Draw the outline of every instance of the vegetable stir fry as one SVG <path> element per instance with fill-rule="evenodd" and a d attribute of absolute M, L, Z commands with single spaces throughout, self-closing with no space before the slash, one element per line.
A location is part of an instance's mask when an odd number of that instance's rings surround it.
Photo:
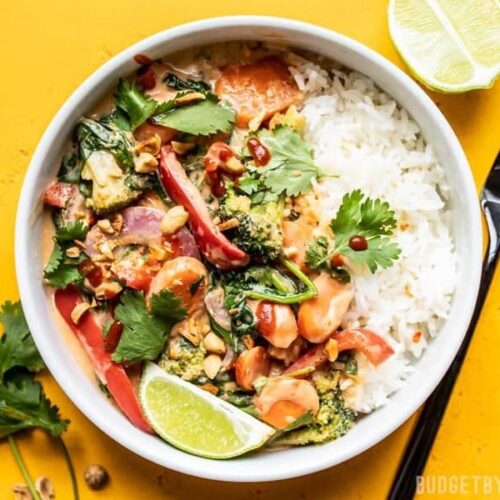
<path fill-rule="evenodd" d="M 359 189 L 347 193 L 328 227 L 320 224 L 304 197 L 324 175 L 304 134 L 304 118 L 300 113 L 303 97 L 284 58 L 274 55 L 217 68 L 217 76 L 191 75 L 165 63 L 142 56 L 135 76 L 118 81 L 112 109 L 102 115 L 82 118 L 75 129 L 73 148 L 63 159 L 57 180 L 46 188 L 43 202 L 51 209 L 54 226 L 53 249 L 43 272 L 46 283 L 55 289 L 55 306 L 88 354 L 98 379 L 126 416 L 143 431 L 153 432 L 138 401 L 135 382 L 146 360 L 155 362 L 165 371 L 198 386 L 280 431 L 271 439 L 273 444 L 300 445 L 338 439 L 352 427 L 358 415 L 344 401 L 341 381 L 356 380 L 358 355 L 377 366 L 393 355 L 393 348 L 378 333 L 365 328 L 347 328 L 345 319 L 354 296 L 353 276 L 392 266 L 401 249 L 391 238 L 396 226 L 395 215 L 387 203 L 365 196 Z"/>

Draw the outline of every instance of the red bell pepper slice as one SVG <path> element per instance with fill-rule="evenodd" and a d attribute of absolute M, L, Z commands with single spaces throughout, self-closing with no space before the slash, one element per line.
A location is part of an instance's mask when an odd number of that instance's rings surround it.
<path fill-rule="evenodd" d="M 132 384 L 123 366 L 112 362 L 111 353 L 106 351 L 101 327 L 97 320 L 96 314 L 91 311 L 87 312 L 80 320 L 76 326 L 71 319 L 71 313 L 75 306 L 83 300 L 75 287 L 68 287 L 55 292 L 55 304 L 58 311 L 81 342 L 90 359 L 97 377 L 106 386 L 120 408 L 133 424 L 142 430 L 150 433 L 154 433 L 145 418 Z"/>
<path fill-rule="evenodd" d="M 394 352 L 393 348 L 380 336 L 368 329 L 360 328 L 362 329 L 348 329 L 334 333 L 331 338 L 337 341 L 339 352 L 352 349 L 361 351 L 373 365 L 379 365 L 391 356 Z M 290 373 L 310 367 L 316 368 L 325 363 L 329 359 L 325 350 L 325 343 L 316 346 L 311 349 L 285 370 L 284 374 Z"/>
<path fill-rule="evenodd" d="M 247 254 L 227 239 L 217 227 L 213 221 L 206 205 L 199 191 L 187 176 L 170 144 L 161 148 L 160 164 L 159 169 L 161 183 L 168 194 L 174 202 L 183 206 L 189 214 L 189 223 L 194 237 L 205 258 L 217 267 L 224 270 L 233 269 L 248 264 L 249 258 Z"/>

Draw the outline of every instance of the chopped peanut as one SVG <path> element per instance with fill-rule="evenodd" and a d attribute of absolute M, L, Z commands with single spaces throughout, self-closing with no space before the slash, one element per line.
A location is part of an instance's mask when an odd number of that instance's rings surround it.
<path fill-rule="evenodd" d="M 120 293 L 123 287 L 119 283 L 115 281 L 108 281 L 110 282 L 105 282 L 101 284 L 95 289 L 95 293 L 96 297 L 103 298 L 108 298 L 113 297 Z"/>
<path fill-rule="evenodd" d="M 194 148 L 195 144 L 190 142 L 186 143 L 176 141 L 172 141 L 171 144 L 172 148 L 176 154 L 181 155 L 183 155 Z"/>
<path fill-rule="evenodd" d="M 211 379 L 215 378 L 220 369 L 222 365 L 222 360 L 218 355 L 214 354 L 210 354 L 210 355 L 206 357 L 203 364 L 203 368 L 208 378 Z"/>
<path fill-rule="evenodd" d="M 86 312 L 92 308 L 92 305 L 87 302 L 79 302 L 74 308 L 71 313 L 71 318 L 73 322 L 73 323 L 77 325 L 82 317 Z"/>
<path fill-rule="evenodd" d="M 180 96 L 176 98 L 175 99 L 176 104 L 190 104 L 194 102 L 201 101 L 206 99 L 206 95 L 200 92 L 190 92 L 188 93 Z"/>
<path fill-rule="evenodd" d="M 214 395 L 215 395 L 218 393 L 219 389 L 214 385 L 210 383 L 206 383 L 202 385 L 201 384 L 200 388 Z"/>
<path fill-rule="evenodd" d="M 203 341 L 204 346 L 209 352 L 217 354 L 224 354 L 226 350 L 226 346 L 224 341 L 218 336 L 214 333 L 210 331 L 205 337 Z"/>
<path fill-rule="evenodd" d="M 189 216 L 186 210 L 180 205 L 174 207 L 167 211 L 160 224 L 160 229 L 163 235 L 168 235 L 173 234 L 183 227 L 188 220 Z"/>
<path fill-rule="evenodd" d="M 114 228 L 113 228 L 109 219 L 102 219 L 96 222 L 97 225 L 103 233 L 111 235 L 112 234 L 114 234 Z"/>
<path fill-rule="evenodd" d="M 337 341 L 334 339 L 329 339 L 326 344 L 325 347 L 325 351 L 330 362 L 335 362 L 339 354 L 338 345 Z"/>
<path fill-rule="evenodd" d="M 134 149 L 134 152 L 138 154 L 144 153 L 148 153 L 154 156 L 156 156 L 159 154 L 161 145 L 161 139 L 158 134 L 154 134 L 145 140 L 138 143 Z"/>
<path fill-rule="evenodd" d="M 219 224 L 218 225 L 218 229 L 223 232 L 224 231 L 228 230 L 233 229 L 239 226 L 240 224 L 239 220 L 236 218 L 231 218 Z"/>
<path fill-rule="evenodd" d="M 134 159 L 135 171 L 139 173 L 149 173 L 153 172 L 157 169 L 158 165 L 158 161 L 151 153 L 142 152 Z"/>
<path fill-rule="evenodd" d="M 245 167 L 243 163 L 237 158 L 233 156 L 232 155 L 225 163 L 223 167 L 226 172 L 233 174 L 241 174 L 245 172 Z"/>
<path fill-rule="evenodd" d="M 70 258 L 78 258 L 81 252 L 80 248 L 76 246 L 72 246 L 66 250 L 66 255 Z"/>

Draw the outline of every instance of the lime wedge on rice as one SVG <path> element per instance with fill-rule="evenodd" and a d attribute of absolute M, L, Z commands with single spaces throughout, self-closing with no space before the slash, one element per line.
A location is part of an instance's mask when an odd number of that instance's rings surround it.
<path fill-rule="evenodd" d="M 262 446 L 275 431 L 255 418 L 211 394 L 173 375 L 168 374 L 153 363 L 148 363 L 145 368 L 141 382 L 139 396 L 145 414 L 152 427 L 161 437 L 174 446 L 189 453 L 208 458 L 225 459 L 237 456 Z"/>
<path fill-rule="evenodd" d="M 441 92 L 456 93 L 474 89 L 491 87 L 500 71 L 500 4 L 498 0 L 390 0 L 388 16 L 390 35 L 399 53 L 415 76 L 430 88 Z"/>

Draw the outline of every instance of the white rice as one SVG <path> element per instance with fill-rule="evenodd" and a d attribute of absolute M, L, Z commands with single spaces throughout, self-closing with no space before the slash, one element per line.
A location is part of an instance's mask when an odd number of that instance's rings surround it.
<path fill-rule="evenodd" d="M 340 383 L 349 406 L 361 412 L 368 412 L 386 403 L 390 394 L 399 389 L 412 369 L 411 364 L 425 349 L 431 337 L 438 333 L 449 311 L 456 278 L 456 258 L 445 205 L 449 190 L 443 172 L 430 145 L 424 143 L 418 126 L 392 98 L 380 90 L 369 78 L 357 73 L 334 70 L 330 73 L 309 61 L 297 57 L 291 70 L 298 85 L 307 97 L 301 112 L 306 119 L 306 139 L 314 148 L 316 162 L 329 174 L 336 174 L 338 178 L 326 178 L 316 183 L 308 198 L 320 218 L 320 225 L 329 223 L 339 207 L 343 194 L 359 187 L 366 195 L 387 200 L 396 213 L 399 225 L 395 237 L 402 250 L 400 258 L 391 269 L 377 271 L 373 276 L 368 271 L 354 274 L 355 297 L 345 322 L 345 327 L 367 326 L 389 341 L 396 351 L 395 355 L 378 367 L 371 365 L 361 353 L 357 355 L 359 367 L 358 384 L 347 378 Z"/>

